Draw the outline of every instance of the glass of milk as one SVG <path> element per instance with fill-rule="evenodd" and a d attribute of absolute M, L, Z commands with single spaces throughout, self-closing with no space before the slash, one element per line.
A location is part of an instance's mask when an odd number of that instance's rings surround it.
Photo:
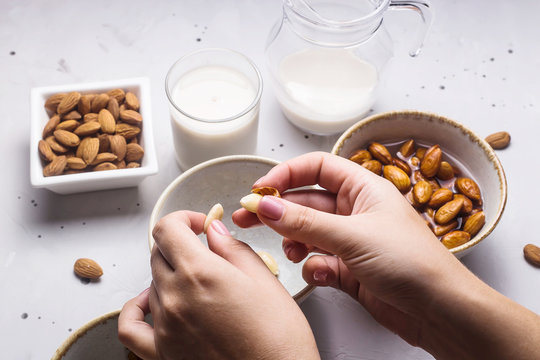
<path fill-rule="evenodd" d="M 170 69 L 166 78 L 166 92 L 169 102 L 172 130 L 177 162 L 183 171 L 204 161 L 221 156 L 239 154 L 254 154 L 256 149 L 260 100 L 262 93 L 262 79 L 260 73 L 254 63 L 242 54 L 228 49 L 211 48 L 197 51 L 180 58 Z"/>
<path fill-rule="evenodd" d="M 267 64 L 271 73 L 276 97 L 284 114 L 291 123 L 305 131 L 320 135 L 332 134 L 342 132 L 366 115 L 375 102 L 384 67 L 393 54 L 393 42 L 383 24 L 384 15 L 388 9 L 401 9 L 412 10 L 419 14 L 423 25 L 414 36 L 414 49 L 410 51 L 410 56 L 417 56 L 431 22 L 431 14 L 428 0 L 283 0 L 283 15 L 271 30 L 266 50 Z"/>

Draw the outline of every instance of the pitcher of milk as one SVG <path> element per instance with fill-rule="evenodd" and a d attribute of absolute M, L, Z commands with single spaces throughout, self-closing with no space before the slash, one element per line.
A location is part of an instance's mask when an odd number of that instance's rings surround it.
<path fill-rule="evenodd" d="M 411 57 L 418 55 L 431 23 L 431 13 L 428 0 L 284 0 L 282 17 L 271 30 L 266 50 L 267 63 L 272 75 L 275 93 L 282 110 L 288 120 L 301 129 L 316 134 L 323 135 L 341 132 L 362 118 L 374 103 L 381 74 L 386 64 L 393 54 L 392 41 L 384 26 L 383 20 L 386 10 L 405 9 L 417 12 L 421 20 L 421 25 L 415 37 L 415 47 L 410 52 Z"/>

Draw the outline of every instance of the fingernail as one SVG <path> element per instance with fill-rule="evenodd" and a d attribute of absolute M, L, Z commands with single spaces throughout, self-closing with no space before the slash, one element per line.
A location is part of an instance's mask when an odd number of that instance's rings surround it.
<path fill-rule="evenodd" d="M 264 196 L 261 200 L 258 207 L 258 213 L 272 220 L 277 220 L 281 219 L 284 211 L 284 207 L 282 203 L 273 196 Z"/>
<path fill-rule="evenodd" d="M 258 180 L 257 179 L 253 185 L 253 187 L 258 187 L 256 186 L 260 184 L 262 180 L 265 176 L 260 177 Z"/>
<path fill-rule="evenodd" d="M 224 224 L 219 220 L 213 220 L 210 226 L 214 228 L 213 229 L 219 233 L 219 234 L 228 236 L 230 234 L 228 230 Z"/>
<path fill-rule="evenodd" d="M 287 258 L 290 259 L 290 254 L 292 250 L 292 245 L 288 244 L 283 247 L 283 250 Z"/>
<path fill-rule="evenodd" d="M 143 295 L 149 292 L 150 291 L 150 287 L 147 288 L 140 293 L 139 296 Z"/>
<path fill-rule="evenodd" d="M 317 282 L 326 282 L 328 276 L 327 272 L 318 270 L 316 270 L 313 275 L 314 280 Z"/>

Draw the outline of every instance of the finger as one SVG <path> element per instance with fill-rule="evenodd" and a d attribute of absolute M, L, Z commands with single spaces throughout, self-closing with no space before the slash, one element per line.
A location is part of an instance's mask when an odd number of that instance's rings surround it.
<path fill-rule="evenodd" d="M 303 264 L 302 274 L 304 279 L 308 284 L 318 286 L 329 286 L 343 291 L 358 300 L 359 283 L 348 269 L 338 257 L 326 255 L 313 255 Z"/>
<path fill-rule="evenodd" d="M 152 234 L 157 246 L 163 256 L 174 270 L 181 262 L 187 262 L 201 259 L 207 249 L 196 235 L 203 231 L 204 222 L 206 218 L 204 214 L 190 211 L 178 211 L 167 215 L 158 221 L 153 230 Z"/>
<path fill-rule="evenodd" d="M 169 288 L 168 284 L 177 282 L 175 276 L 175 271 L 164 257 L 161 252 L 159 248 L 155 246 L 152 251 L 151 258 L 151 268 L 153 283 L 156 289 L 165 289 Z"/>
<path fill-rule="evenodd" d="M 143 320 L 145 316 L 150 311 L 149 304 L 149 289 L 147 289 L 140 294 L 126 303 L 123 308 L 119 316 L 118 325 L 118 335 L 121 342 L 138 356 L 145 359 L 157 359 L 153 328 Z"/>
<path fill-rule="evenodd" d="M 319 190 L 300 190 L 298 191 L 293 191 L 282 194 L 283 198 L 295 203 L 313 208 L 322 211 L 330 213 L 336 213 L 336 199 L 335 195 L 327 191 Z M 247 228 L 261 224 L 260 220 L 255 214 L 243 209 L 238 209 L 232 215 L 232 220 L 238 227 Z"/>
<path fill-rule="evenodd" d="M 243 242 L 233 238 L 230 234 L 228 230 L 222 222 L 218 220 L 214 220 L 209 226 L 207 234 L 208 246 L 214 253 L 220 256 L 239 269 L 245 274 L 249 276 L 260 280 L 265 279 L 273 282 L 277 282 L 276 278 L 268 269 L 259 256 L 255 253 L 251 247 Z"/>
<path fill-rule="evenodd" d="M 309 255 L 310 251 L 306 245 L 302 243 L 286 238 L 284 238 L 282 242 L 282 248 L 285 255 L 291 262 L 297 263 L 301 261 Z"/>

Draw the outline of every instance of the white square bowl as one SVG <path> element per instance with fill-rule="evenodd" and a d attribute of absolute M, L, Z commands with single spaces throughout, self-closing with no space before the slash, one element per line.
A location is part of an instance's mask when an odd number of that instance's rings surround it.
<path fill-rule="evenodd" d="M 31 185 L 37 188 L 45 188 L 60 194 L 67 194 L 128 187 L 137 186 L 145 177 L 158 173 L 158 167 L 153 138 L 150 87 L 149 78 L 140 77 L 120 80 L 89 83 L 81 83 L 65 85 L 33 88 L 31 92 L 31 122 L 30 149 Z M 132 92 L 140 99 L 140 113 L 143 119 L 143 128 L 141 134 L 140 143 L 145 152 L 140 168 L 121 169 L 44 177 L 43 168 L 37 145 L 42 138 L 42 131 L 49 118 L 44 105 L 48 97 L 56 93 L 77 91 L 82 94 L 106 92 L 116 88 Z"/>

